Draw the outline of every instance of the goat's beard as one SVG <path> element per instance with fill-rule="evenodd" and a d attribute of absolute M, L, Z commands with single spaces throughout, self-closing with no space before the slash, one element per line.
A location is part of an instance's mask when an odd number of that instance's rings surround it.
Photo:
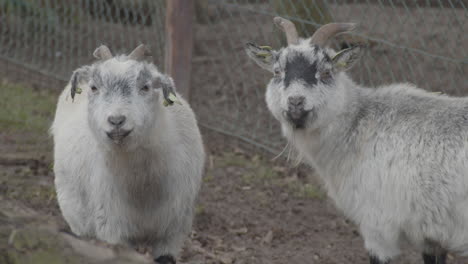
<path fill-rule="evenodd" d="M 298 130 L 294 129 L 290 124 L 284 125 L 283 123 L 282 129 L 284 137 L 288 140 L 285 146 L 281 152 L 273 159 L 275 159 L 284 154 L 287 153 L 287 162 L 292 161 L 294 167 L 298 166 L 303 161 L 304 157 L 303 153 L 296 147 L 297 142 L 296 139 L 297 134 Z M 301 129 L 301 132 L 305 131 Z"/>

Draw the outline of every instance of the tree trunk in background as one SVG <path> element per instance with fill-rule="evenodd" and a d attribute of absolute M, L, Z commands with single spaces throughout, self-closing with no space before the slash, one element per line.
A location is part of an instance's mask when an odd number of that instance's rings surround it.
<path fill-rule="evenodd" d="M 270 0 L 275 11 L 279 16 L 283 16 L 287 17 L 296 18 L 318 24 L 324 24 L 332 22 L 333 18 L 329 12 L 327 5 L 325 0 L 290 0 L 286 1 L 282 0 Z M 296 25 L 300 37 L 308 37 L 312 35 L 316 30 L 316 26 L 309 24 L 302 23 L 295 21 L 294 22 Z"/>
<path fill-rule="evenodd" d="M 166 11 L 166 39 L 165 70 L 174 80 L 176 86 L 176 90 L 188 101 L 190 101 L 190 89 L 191 67 L 193 44 L 193 24 L 194 4 L 193 0 L 167 0 Z"/>

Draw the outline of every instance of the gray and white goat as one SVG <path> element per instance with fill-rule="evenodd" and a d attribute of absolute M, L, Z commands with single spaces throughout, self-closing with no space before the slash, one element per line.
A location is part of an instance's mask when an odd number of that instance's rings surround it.
<path fill-rule="evenodd" d="M 54 141 L 54 160 L 55 183 L 61 212 L 74 233 L 80 236 L 93 237 L 112 243 L 141 244 L 150 246 L 156 262 L 161 264 L 176 263 L 175 258 L 191 228 L 194 202 L 200 187 L 205 155 L 201 137 L 193 111 L 183 99 L 176 105 L 168 107 L 162 105 L 176 101 L 173 81 L 170 77 L 159 72 L 153 64 L 145 61 L 149 54 L 145 46 L 140 45 L 129 55 L 114 56 L 106 46 L 99 47 L 94 53 L 98 61 L 89 66 L 84 66 L 74 71 L 70 82 L 59 97 L 55 118 L 51 130 Z"/>
<path fill-rule="evenodd" d="M 324 25 L 309 39 L 300 39 L 292 21 L 277 17 L 273 21 L 287 34 L 288 46 L 277 51 L 250 43 L 246 45 L 246 52 L 259 66 L 275 74 L 267 86 L 266 99 L 269 110 L 281 124 L 283 134 L 295 147 L 305 160 L 315 168 L 323 181 L 329 195 L 340 210 L 357 224 L 370 257 L 370 263 L 377 264 L 388 263 L 400 253 L 400 242 L 408 241 L 423 253 L 424 263 L 445 263 L 447 250 L 465 256 L 468 252 L 468 99 L 434 94 L 407 84 L 392 84 L 375 89 L 365 88 L 354 83 L 345 72 L 352 67 L 361 56 L 362 48 L 358 46 L 336 52 L 325 45 L 328 39 L 337 34 L 354 29 L 354 24 L 336 23 Z"/>

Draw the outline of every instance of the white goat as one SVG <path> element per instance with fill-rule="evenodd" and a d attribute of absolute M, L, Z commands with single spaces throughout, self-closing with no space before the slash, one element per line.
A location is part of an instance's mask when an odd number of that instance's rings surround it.
<path fill-rule="evenodd" d="M 266 99 L 269 110 L 281 124 L 283 134 L 297 149 L 307 162 L 314 166 L 324 183 L 329 195 L 343 212 L 358 225 L 373 264 L 387 263 L 400 253 L 400 241 L 407 241 L 423 252 L 424 263 L 445 263 L 447 251 L 462 254 L 468 254 L 468 98 L 456 98 L 427 92 L 408 84 L 394 84 L 375 89 L 364 88 L 354 83 L 345 72 L 360 58 L 361 47 L 353 47 L 337 53 L 325 46 L 327 40 L 338 33 L 352 30 L 354 24 L 334 23 L 323 26 L 309 39 L 299 39 L 294 24 L 288 20 L 277 17 L 273 21 L 287 34 L 288 46 L 278 51 L 250 43 L 246 45 L 246 52 L 257 64 L 275 74 L 267 86 Z"/>
<path fill-rule="evenodd" d="M 175 257 L 191 228 L 194 202 L 200 187 L 205 157 L 202 141 L 194 114 L 186 101 L 179 99 L 181 103 L 166 108 L 162 105 L 176 101 L 172 78 L 160 73 L 154 65 L 144 61 L 149 51 L 141 44 L 131 54 L 114 57 L 106 46 L 99 47 L 93 55 L 100 60 L 89 66 L 81 67 L 73 73 L 70 82 L 59 97 L 55 118 L 51 130 L 54 139 L 55 181 L 59 204 L 63 215 L 74 233 L 80 236 L 93 237 L 112 243 L 144 244 L 152 247 L 155 261 L 159 263 L 175 263 Z"/>

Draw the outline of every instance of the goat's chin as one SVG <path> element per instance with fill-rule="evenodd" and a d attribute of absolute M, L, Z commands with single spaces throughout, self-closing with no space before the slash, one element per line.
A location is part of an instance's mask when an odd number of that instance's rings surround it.
<path fill-rule="evenodd" d="M 136 135 L 132 135 L 133 133 L 125 137 L 110 137 L 104 132 L 100 137 L 99 141 L 101 146 L 106 150 L 110 152 L 130 152 L 136 150 L 141 143 L 140 143 L 138 138 Z"/>
<path fill-rule="evenodd" d="M 315 113 L 309 113 L 312 115 L 306 119 L 303 123 L 298 124 L 286 119 L 279 121 L 281 122 L 284 129 L 290 130 L 292 132 L 297 132 L 301 133 L 306 132 L 313 129 L 315 126 L 316 117 Z"/>

